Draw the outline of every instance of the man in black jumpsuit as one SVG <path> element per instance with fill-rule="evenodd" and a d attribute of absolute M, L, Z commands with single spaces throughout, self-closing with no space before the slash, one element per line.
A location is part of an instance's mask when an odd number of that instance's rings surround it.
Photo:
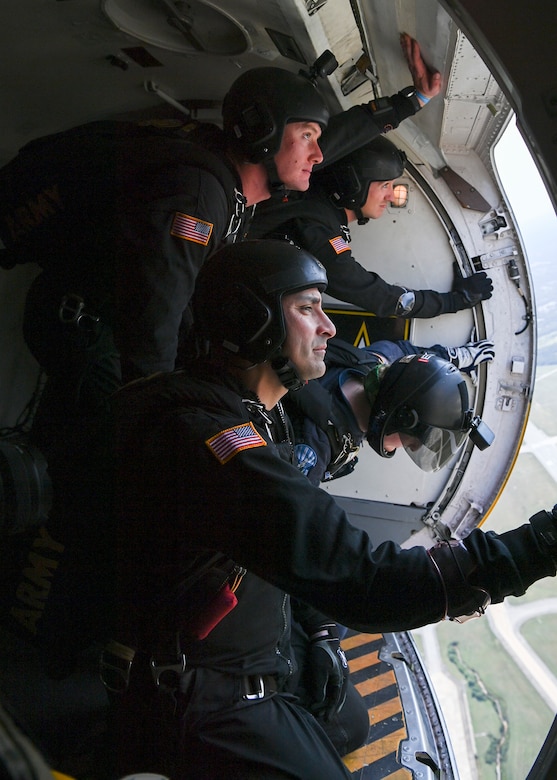
<path fill-rule="evenodd" d="M 390 140 L 381 136 L 313 175 L 310 189 L 306 192 L 293 194 L 285 204 L 275 197 L 263 203 L 256 212 L 249 232 L 250 238 L 288 238 L 315 255 L 326 267 L 329 280 L 328 292 L 340 300 L 353 304 L 380 317 L 430 318 L 471 307 L 492 296 L 492 283 L 483 270 L 465 278 L 456 274 L 452 291 L 415 290 L 388 283 L 373 271 L 364 269 L 351 254 L 349 225 L 357 220 L 360 225 L 381 217 L 393 196 L 393 181 L 402 176 L 406 157 Z"/>
<path fill-rule="evenodd" d="M 373 550 L 367 535 L 354 527 L 329 493 L 312 485 L 295 467 L 291 432 L 280 402 L 288 390 L 323 374 L 326 343 L 336 330 L 321 308 L 321 294 L 326 282 L 325 270 L 313 257 L 286 242 L 243 242 L 223 248 L 204 265 L 195 290 L 196 323 L 209 346 L 209 354 L 184 370 L 132 383 L 117 394 L 115 410 L 118 432 L 118 582 L 112 641 L 102 663 L 104 677 L 117 689 L 111 672 L 120 669 L 121 694 L 115 694 L 112 755 L 122 758 L 121 771 L 162 771 L 176 780 L 203 778 L 339 780 L 350 776 L 317 721 L 284 690 L 295 663 L 290 644 L 290 596 L 343 624 L 362 631 L 399 631 L 474 612 L 482 613 L 489 602 L 523 594 L 535 580 L 556 574 L 557 522 L 550 512 L 539 512 L 524 526 L 500 535 L 475 529 L 465 540 L 403 550 L 389 541 Z M 230 578 L 205 577 L 220 552 L 227 563 L 218 565 Z M 201 617 L 194 612 L 205 587 L 208 595 Z M 197 579 L 190 573 L 197 560 L 202 562 Z M 321 625 L 313 632 L 320 642 Z"/>

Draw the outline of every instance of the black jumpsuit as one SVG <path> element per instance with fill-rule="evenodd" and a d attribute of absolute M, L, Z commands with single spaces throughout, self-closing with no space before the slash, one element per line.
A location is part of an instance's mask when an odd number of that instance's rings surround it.
<path fill-rule="evenodd" d="M 327 292 L 338 299 L 360 307 L 380 317 L 396 316 L 418 318 L 432 318 L 445 313 L 452 313 L 471 306 L 460 292 L 439 292 L 432 290 L 410 290 L 399 285 L 389 284 L 376 273 L 365 269 L 353 256 L 350 246 L 351 239 L 345 210 L 332 203 L 322 189 L 315 185 L 306 193 L 293 193 L 286 203 L 278 198 L 274 198 L 260 204 L 250 225 L 248 238 L 287 238 L 311 253 L 321 261 L 327 270 L 328 282 Z M 412 292 L 415 297 L 407 296 L 407 292 Z"/>
<path fill-rule="evenodd" d="M 152 604 L 159 614 L 169 598 L 173 606 L 174 631 L 180 626 L 181 608 L 172 595 L 194 550 L 209 549 L 220 551 L 248 570 L 236 592 L 238 602 L 205 639 L 184 642 L 187 668 L 180 678 L 177 715 L 157 731 L 158 698 L 147 681 L 132 687 L 116 709 L 124 713 L 114 755 L 136 736 L 145 750 L 138 765 L 122 766 L 126 771 L 168 768 L 164 759 L 171 758 L 173 780 L 196 778 L 347 778 L 347 773 L 316 721 L 281 690 L 292 669 L 289 594 L 345 625 L 367 632 L 408 630 L 445 617 L 445 588 L 427 552 L 421 547 L 404 550 L 388 541 L 374 550 L 366 533 L 352 526 L 344 512 L 327 492 L 314 486 L 293 466 L 284 433 L 255 399 L 220 369 L 193 367 L 186 372 L 164 375 L 124 388 L 118 398 L 120 512 L 118 537 L 119 613 L 127 617 L 139 604 L 147 615 Z M 555 565 L 529 524 L 501 535 L 474 530 L 464 542 L 477 566 L 472 579 L 498 602 L 508 595 L 520 595 L 538 578 L 555 575 Z M 264 686 L 264 696 L 247 700 L 245 680 L 262 675 L 276 681 Z M 170 747 L 166 739 L 169 729 L 176 736 Z M 153 649 L 144 645 L 141 650 L 147 659 Z M 189 609 L 187 596 L 181 605 Z"/>

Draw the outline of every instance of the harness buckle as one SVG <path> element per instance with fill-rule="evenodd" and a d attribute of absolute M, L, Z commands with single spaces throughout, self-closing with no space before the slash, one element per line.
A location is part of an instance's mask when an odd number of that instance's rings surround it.
<path fill-rule="evenodd" d="M 135 650 L 118 642 L 111 640 L 102 650 L 99 663 L 101 680 L 106 689 L 112 693 L 123 694 L 129 687 L 132 664 L 135 656 Z"/>
<path fill-rule="evenodd" d="M 154 656 L 151 656 L 149 665 L 152 677 L 155 685 L 159 690 L 175 693 L 177 686 L 170 686 L 162 679 L 163 675 L 169 672 L 179 676 L 184 673 L 186 669 L 186 657 L 183 652 L 179 652 L 175 663 L 164 663 L 158 662 Z"/>
<path fill-rule="evenodd" d="M 97 324 L 101 321 L 98 316 L 90 314 L 85 310 L 85 302 L 80 296 L 74 293 L 64 295 L 61 301 L 58 313 L 59 319 L 63 324 L 73 324 L 77 327 L 81 327 L 83 319 L 90 320 L 93 324 Z"/>
<path fill-rule="evenodd" d="M 267 696 L 277 693 L 279 689 L 276 677 L 272 675 L 252 674 L 254 675 L 245 675 L 242 679 L 242 683 L 244 691 L 242 695 L 242 699 L 250 701 L 263 699 Z"/>
<path fill-rule="evenodd" d="M 245 691 L 242 698 L 246 700 L 258 700 L 265 697 L 265 683 L 262 675 L 246 675 L 244 678 Z"/>

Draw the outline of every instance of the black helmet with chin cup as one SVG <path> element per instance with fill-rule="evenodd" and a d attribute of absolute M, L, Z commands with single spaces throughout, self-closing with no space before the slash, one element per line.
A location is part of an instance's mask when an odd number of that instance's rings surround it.
<path fill-rule="evenodd" d="M 367 441 L 374 450 L 383 457 L 390 457 L 394 453 L 385 451 L 384 440 L 390 434 L 397 433 L 408 454 L 423 471 L 436 471 L 448 462 L 462 445 L 473 426 L 466 381 L 457 368 L 448 361 L 429 352 L 425 351 L 400 358 L 387 368 L 379 384 L 375 383 L 372 392 L 366 392 L 372 407 L 367 432 Z"/>
<path fill-rule="evenodd" d="M 290 242 L 275 240 L 251 240 L 227 245 L 211 256 L 204 264 L 197 279 L 193 299 L 195 330 L 198 336 L 228 353 L 257 364 L 280 356 L 280 349 L 286 337 L 286 331 L 281 300 L 285 294 L 314 287 L 323 292 L 327 285 L 327 275 L 324 267 L 313 255 Z"/>
<path fill-rule="evenodd" d="M 247 160 L 255 163 L 274 157 L 279 150 L 286 124 L 299 121 L 316 122 L 324 129 L 329 121 L 329 111 L 323 98 L 314 84 L 307 76 L 276 67 L 259 67 L 247 71 L 234 82 L 224 99 L 222 111 L 224 131 L 235 149 Z"/>
<path fill-rule="evenodd" d="M 383 136 L 379 136 L 364 146 L 356 150 L 314 174 L 314 181 L 325 190 L 331 199 L 336 205 L 353 210 L 357 213 L 366 202 L 370 183 L 374 181 L 390 181 L 400 177 L 404 170 L 406 159 L 405 153 L 397 148 L 392 142 Z"/>

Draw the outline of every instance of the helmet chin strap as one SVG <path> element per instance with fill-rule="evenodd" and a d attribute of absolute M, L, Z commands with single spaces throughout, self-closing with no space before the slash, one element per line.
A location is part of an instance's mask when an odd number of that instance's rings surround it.
<path fill-rule="evenodd" d="M 271 366 L 277 375 L 280 381 L 287 390 L 298 390 L 306 384 L 306 381 L 300 378 L 294 365 L 287 357 L 281 356 L 279 355 L 271 360 Z"/>
<path fill-rule="evenodd" d="M 281 194 L 286 201 L 288 198 L 289 191 L 285 186 L 279 177 L 275 162 L 274 157 L 264 158 L 262 161 L 267 173 L 269 188 L 271 194 Z"/>
<path fill-rule="evenodd" d="M 365 217 L 364 216 L 360 207 L 354 209 L 355 212 L 357 217 L 357 224 L 360 225 L 364 225 L 368 223 L 369 222 L 369 218 Z"/>

